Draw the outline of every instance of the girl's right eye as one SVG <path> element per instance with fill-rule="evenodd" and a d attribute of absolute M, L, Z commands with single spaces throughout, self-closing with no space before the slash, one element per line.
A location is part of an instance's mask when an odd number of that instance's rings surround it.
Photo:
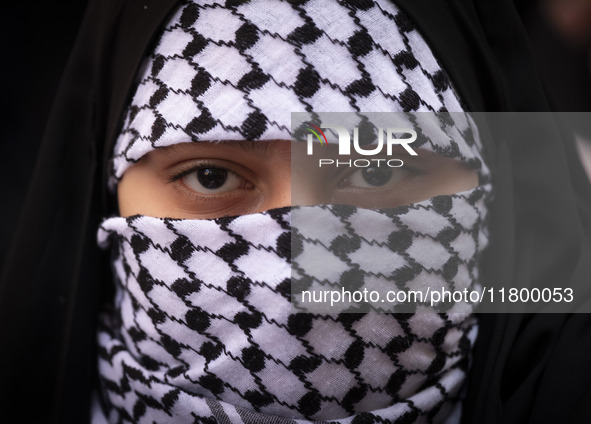
<path fill-rule="evenodd" d="M 204 194 L 211 193 L 219 193 L 234 190 L 240 188 L 242 179 L 232 172 L 222 168 L 210 167 L 201 167 L 194 170 L 190 173 L 184 176 L 181 180 L 191 189 Z"/>
<path fill-rule="evenodd" d="M 189 189 L 201 195 L 217 194 L 229 192 L 236 190 L 248 188 L 249 184 L 246 180 L 234 172 L 222 167 L 211 165 L 200 165 L 182 172 L 173 178 L 173 180 L 179 180 Z"/>

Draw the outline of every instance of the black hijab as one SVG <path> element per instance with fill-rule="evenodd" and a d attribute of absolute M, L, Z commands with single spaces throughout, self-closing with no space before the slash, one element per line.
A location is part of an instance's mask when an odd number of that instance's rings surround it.
<path fill-rule="evenodd" d="M 116 210 L 106 191 L 106 165 L 137 70 L 158 29 L 174 8 L 176 1 L 138 2 L 91 0 L 49 120 L 26 202 L 0 281 L 0 300 L 2 391 L 0 398 L 2 415 L 23 422 L 87 423 L 95 368 L 95 321 L 99 303 L 109 295 L 101 282 L 110 278 L 106 259 L 96 246 L 95 235 L 100 218 Z M 590 279 L 591 189 L 576 156 L 572 141 L 554 119 L 548 119 L 528 137 L 496 133 L 492 127 L 488 150 L 494 175 L 495 201 L 491 208 L 491 244 L 483 263 L 483 280 L 533 282 L 557 278 L 576 286 Z M 480 314 L 480 335 L 476 346 L 463 417 L 464 423 L 580 422 L 591 415 L 591 316 L 586 314 L 536 314 Z M 526 38 L 518 15 L 510 1 L 459 0 L 455 1 L 397 0 L 397 4 L 412 17 L 454 83 L 469 111 L 547 111 L 548 107 L 529 55 Z"/>

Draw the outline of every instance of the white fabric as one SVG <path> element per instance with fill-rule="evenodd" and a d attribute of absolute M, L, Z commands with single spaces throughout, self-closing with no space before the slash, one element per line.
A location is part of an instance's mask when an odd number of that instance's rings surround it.
<path fill-rule="evenodd" d="M 99 243 L 112 248 L 117 293 L 112 305 L 103 312 L 98 337 L 102 397 L 108 422 L 167 423 L 307 423 L 317 420 L 354 424 L 378 422 L 452 422 L 459 419 L 458 401 L 478 327 L 468 304 L 458 313 L 437 312 L 423 304 L 404 314 L 293 314 L 290 300 L 292 283 L 323 289 L 347 280 L 378 288 L 390 284 L 402 290 L 435 287 L 478 289 L 477 258 L 486 245 L 486 204 L 491 186 L 484 185 L 470 192 L 436 198 L 393 210 L 372 211 L 354 207 L 318 206 L 293 211 L 300 218 L 310 212 L 326 224 L 312 230 L 301 224 L 292 229 L 288 208 L 247 216 L 204 221 L 161 219 L 142 216 L 106 219 L 99 230 Z M 316 0 L 297 2 L 263 0 L 223 1 L 187 1 L 172 17 L 140 74 L 113 156 L 110 185 L 113 190 L 126 169 L 154 149 L 189 141 L 291 139 L 290 112 L 409 112 L 421 134 L 420 147 L 459 160 L 478 170 L 484 183 L 489 171 L 483 163 L 478 135 L 469 116 L 461 114 L 451 122 L 418 112 L 462 112 L 461 104 L 445 74 L 409 18 L 388 1 L 328 2 Z M 310 266 L 316 257 L 328 258 L 322 267 Z M 297 253 L 290 251 L 294 241 L 301 246 Z"/>
<path fill-rule="evenodd" d="M 380 286 L 405 290 L 441 285 L 450 290 L 459 288 L 478 289 L 477 257 L 486 244 L 486 187 L 451 196 L 442 196 L 406 207 L 380 211 L 334 205 L 274 210 L 257 214 L 213 220 L 175 220 L 141 216 L 108 218 L 100 227 L 99 242 L 105 247 L 112 242 L 117 289 L 114 307 L 103 314 L 99 336 L 100 353 L 99 370 L 111 421 L 193 423 L 194 417 L 222 419 L 220 409 L 236 409 L 242 420 L 224 422 L 309 422 L 317 420 L 346 423 L 378 416 L 385 422 L 443 422 L 457 401 L 468 367 L 469 354 L 477 333 L 471 304 L 453 304 L 431 307 L 427 301 L 395 314 L 367 313 L 293 313 L 291 286 L 308 282 L 311 290 L 345 286 L 353 274 L 356 284 L 376 288 Z M 414 221 L 410 218 L 425 211 L 438 215 L 446 222 L 434 236 L 429 221 Z M 381 216 L 380 227 L 388 241 L 381 243 L 364 237 L 376 216 Z M 471 254 L 464 260 L 452 246 L 453 241 L 464 236 L 472 240 Z M 291 215 L 301 212 L 305 218 L 316 216 L 310 229 L 292 227 Z M 324 276 L 305 259 L 310 255 L 322 258 L 330 275 Z M 214 227 L 223 236 L 202 237 Z M 297 252 L 292 251 L 293 231 L 297 231 Z M 388 269 L 377 269 L 375 262 L 388 262 Z M 263 239 L 259 232 L 260 227 L 269 229 Z M 359 240 L 352 248 L 350 240 Z"/>
<path fill-rule="evenodd" d="M 463 110 L 446 75 L 408 17 L 388 1 L 364 2 L 359 3 L 310 1 L 297 5 L 273 0 L 251 0 L 230 8 L 220 1 L 190 2 L 178 10 L 166 27 L 159 43 L 142 68 L 135 94 L 127 111 L 122 131 L 116 143 L 110 185 L 112 190 L 127 168 L 153 149 L 183 142 L 206 140 L 226 140 L 291 139 L 291 112 L 459 112 Z M 444 155 L 439 139 L 465 140 L 456 158 L 475 159 L 471 137 L 447 134 L 444 124 L 436 123 L 425 147 Z M 456 123 L 455 128 L 467 130 L 468 124 Z"/>

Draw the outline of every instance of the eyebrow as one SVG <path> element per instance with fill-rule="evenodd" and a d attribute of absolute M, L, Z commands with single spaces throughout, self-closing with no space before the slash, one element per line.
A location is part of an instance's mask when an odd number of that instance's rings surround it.
<path fill-rule="evenodd" d="M 255 140 L 251 141 L 245 140 L 202 140 L 202 142 L 212 145 L 224 145 L 227 147 L 238 148 L 247 153 L 269 157 L 278 149 L 279 143 L 291 142 L 290 140 L 278 139 L 274 139 L 272 140 Z M 186 153 L 186 145 L 199 144 L 200 140 L 196 142 L 191 142 L 174 144 L 164 147 L 163 150 L 173 153 Z"/>
<path fill-rule="evenodd" d="M 236 145 L 242 149 L 254 153 L 269 156 L 274 153 L 277 148 L 279 142 L 288 142 L 291 140 L 262 140 L 246 141 L 240 140 L 236 141 Z M 223 140 L 219 142 L 224 142 Z"/>

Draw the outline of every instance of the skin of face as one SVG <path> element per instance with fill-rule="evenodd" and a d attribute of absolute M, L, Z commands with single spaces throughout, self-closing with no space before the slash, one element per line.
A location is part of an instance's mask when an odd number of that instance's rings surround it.
<path fill-rule="evenodd" d="M 369 167 L 366 161 L 358 161 L 359 167 L 319 165 L 319 159 L 337 158 L 336 145 L 311 156 L 305 155 L 305 144 L 283 140 L 255 141 L 189 142 L 153 150 L 128 169 L 118 185 L 118 201 L 121 216 L 141 215 L 185 219 L 209 219 L 255 213 L 286 206 L 322 204 L 347 204 L 376 209 L 398 207 L 421 201 L 439 195 L 452 194 L 472 189 L 478 185 L 478 176 L 475 170 L 468 169 L 460 162 L 418 149 L 418 155 L 411 157 L 398 150 L 395 157 L 404 162 L 403 166 L 392 168 L 385 165 L 388 156 L 381 161 L 372 161 Z M 367 158 L 351 156 L 352 161 Z"/>

